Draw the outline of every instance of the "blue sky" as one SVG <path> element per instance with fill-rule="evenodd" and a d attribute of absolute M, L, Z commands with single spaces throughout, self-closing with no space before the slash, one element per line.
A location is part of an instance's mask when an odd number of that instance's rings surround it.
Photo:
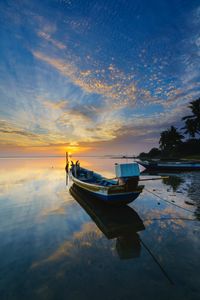
<path fill-rule="evenodd" d="M 198 98 L 200 94 L 200 1 L 169 0 L 153 1 L 123 1 L 115 0 L 91 1 L 63 0 L 41 1 L 33 0 L 7 1 L 1 0 L 0 7 L 1 18 L 0 23 L 0 132 L 1 154 L 59 154 L 68 148 L 71 151 L 82 151 L 104 153 L 137 153 L 158 145 L 159 132 L 172 125 L 179 127 L 181 118 L 188 113 L 187 106 L 189 102 Z"/>

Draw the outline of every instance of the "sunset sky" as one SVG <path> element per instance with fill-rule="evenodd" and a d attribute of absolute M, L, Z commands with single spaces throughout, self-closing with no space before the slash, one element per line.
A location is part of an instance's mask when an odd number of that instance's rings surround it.
<path fill-rule="evenodd" d="M 187 104 L 200 96 L 200 2 L 192 0 L 77 0 L 0 0 L 0 7 L 0 131 L 0 156 L 11 155 L 63 155 L 67 149 L 70 153 L 125 154 L 136 154 L 158 145 L 159 133 L 171 125 L 181 127 L 180 119 L 188 113 Z"/>

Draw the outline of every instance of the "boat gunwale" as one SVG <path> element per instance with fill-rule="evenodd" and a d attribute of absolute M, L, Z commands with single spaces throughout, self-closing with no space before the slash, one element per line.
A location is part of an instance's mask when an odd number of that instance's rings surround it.
<path fill-rule="evenodd" d="M 145 161 L 141 161 L 137 163 L 144 167 L 157 168 L 169 168 L 173 169 L 174 168 L 179 169 L 177 168 L 184 169 L 188 169 L 199 170 L 200 168 L 200 163 L 186 162 L 157 162 Z"/>
<path fill-rule="evenodd" d="M 112 186 L 107 186 L 99 185 L 83 181 L 79 179 L 72 174 L 71 173 L 72 180 L 77 181 L 83 184 L 88 185 L 92 187 L 97 187 L 97 188 L 101 187 L 106 189 L 106 190 L 110 189 L 108 188 Z"/>
<path fill-rule="evenodd" d="M 78 179 L 73 175 L 71 174 L 72 179 L 74 182 L 75 183 L 79 183 L 85 185 L 85 189 L 87 186 L 91 187 L 95 187 L 99 189 L 100 190 L 94 191 L 91 192 L 95 193 L 99 193 L 103 188 L 106 193 L 107 191 L 107 196 L 112 196 L 122 194 L 126 195 L 131 194 L 140 194 L 142 191 L 144 186 L 143 185 L 136 187 L 138 188 L 132 191 L 129 191 L 123 190 L 125 187 L 125 185 L 114 185 L 108 186 L 98 185 L 90 183 L 85 182 Z M 115 190 L 116 187 L 116 193 L 109 193 L 109 190 Z M 121 190 L 121 193 L 117 192 L 117 188 L 118 190 L 120 186 Z M 89 190 L 87 191 L 92 191 L 90 190 Z"/>
<path fill-rule="evenodd" d="M 92 193 L 94 196 L 99 198 L 103 202 L 115 205 L 124 205 L 129 203 L 133 201 L 142 193 L 144 186 L 140 185 L 131 190 L 127 190 L 126 185 L 127 184 L 121 184 L 121 185 L 117 182 L 110 182 L 110 179 L 108 179 L 104 177 L 97 173 L 94 174 L 98 176 L 94 176 L 93 178 L 97 177 L 97 179 L 104 180 L 110 183 L 110 185 L 108 186 L 99 184 L 96 184 L 94 179 L 94 183 L 90 182 L 84 181 L 86 179 L 90 180 L 90 178 L 83 178 L 82 180 L 78 178 L 73 173 L 70 169 L 69 174 L 69 175 L 74 184 L 78 187 L 82 189 L 86 192 Z"/>

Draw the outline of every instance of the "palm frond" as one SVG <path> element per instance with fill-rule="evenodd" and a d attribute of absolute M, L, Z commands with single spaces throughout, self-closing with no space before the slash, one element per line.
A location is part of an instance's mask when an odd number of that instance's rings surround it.
<path fill-rule="evenodd" d="M 186 116 L 181 119 L 184 120 L 195 118 L 194 117 L 193 115 L 192 115 L 188 115 L 190 116 Z"/>

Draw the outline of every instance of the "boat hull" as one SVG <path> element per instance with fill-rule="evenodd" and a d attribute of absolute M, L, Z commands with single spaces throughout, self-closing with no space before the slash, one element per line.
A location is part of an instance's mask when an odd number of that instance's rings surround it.
<path fill-rule="evenodd" d="M 95 193 L 87 190 L 87 192 L 94 196 L 100 200 L 101 200 L 108 204 L 124 205 L 130 203 L 136 199 L 140 194 L 142 192 L 133 192 L 121 194 L 105 195 L 97 192 Z M 83 187 L 82 189 L 84 190 Z"/>
<path fill-rule="evenodd" d="M 139 216 L 134 209 L 126 205 L 119 207 L 110 206 L 106 205 L 103 201 L 99 201 L 95 196 L 91 196 L 89 192 L 85 191 L 73 184 L 69 190 L 71 194 L 74 198 L 89 215 L 104 234 L 108 239 L 111 239 L 129 235 L 129 232 L 132 235 L 137 232 L 145 229 L 143 222 Z"/>
<path fill-rule="evenodd" d="M 74 184 L 76 185 L 83 190 L 89 192 L 89 193 L 105 203 L 109 204 L 124 205 L 129 203 L 133 201 L 139 196 L 143 189 L 143 186 L 138 186 L 138 188 L 134 191 L 132 191 L 126 192 L 124 186 L 111 186 L 113 187 L 100 186 L 93 184 L 88 183 L 77 179 L 77 178 L 72 175 L 71 177 Z"/>
<path fill-rule="evenodd" d="M 153 164 L 149 163 L 150 164 L 146 163 L 140 162 L 140 166 L 141 165 L 147 169 L 145 170 L 154 171 L 163 171 L 178 172 L 195 171 L 200 171 L 200 164 L 186 164 L 182 163 L 170 164 L 162 164 L 156 163 L 158 164 L 151 163 Z"/>

